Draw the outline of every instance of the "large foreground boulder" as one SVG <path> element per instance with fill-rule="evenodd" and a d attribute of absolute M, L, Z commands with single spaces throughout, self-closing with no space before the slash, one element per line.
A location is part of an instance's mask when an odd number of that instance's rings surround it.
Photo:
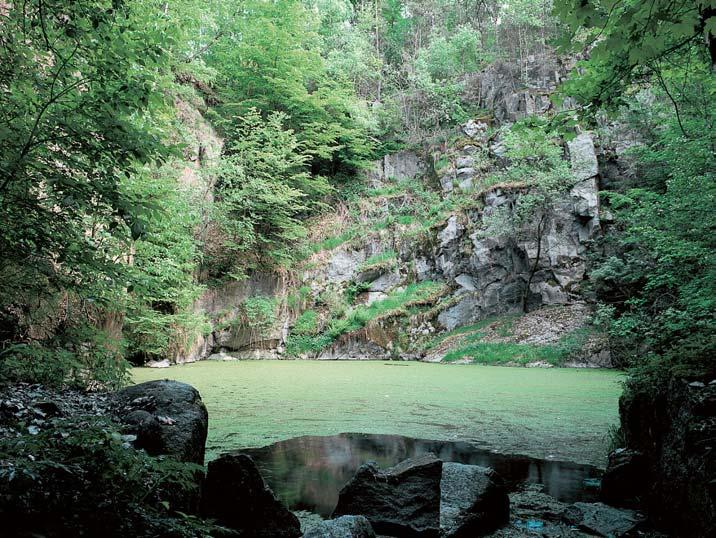
<path fill-rule="evenodd" d="M 209 463 L 201 503 L 201 512 L 203 516 L 215 519 L 222 525 L 239 531 L 242 538 L 297 538 L 301 536 L 300 524 L 298 518 L 276 499 L 273 493 L 264 481 L 252 459 L 245 454 L 226 454 Z"/>
<path fill-rule="evenodd" d="M 363 516 L 347 516 L 339 517 L 335 519 L 323 521 L 305 532 L 302 538 L 375 538 L 376 535 L 369 521 Z"/>
<path fill-rule="evenodd" d="M 505 487 L 499 476 L 491 468 L 455 463 L 444 463 L 442 468 L 440 522 L 442 536 L 450 538 L 467 538 L 486 534 L 509 522 L 509 498 Z"/>
<path fill-rule="evenodd" d="M 364 515 L 370 522 L 377 533 L 398 537 L 417 538 L 430 538 L 439 536 L 440 528 L 440 484 L 443 462 L 431 454 L 404 461 L 389 469 L 382 471 L 373 463 L 365 464 L 359 468 L 355 475 L 341 491 L 334 515 Z"/>
<path fill-rule="evenodd" d="M 170 380 L 160 380 L 143 383 L 126 388 L 115 394 L 113 404 L 114 413 L 125 426 L 127 433 L 136 435 L 135 447 L 144 449 L 151 455 L 170 455 L 181 461 L 203 465 L 206 438 L 208 427 L 208 414 L 198 391 L 190 385 Z"/>
<path fill-rule="evenodd" d="M 716 451 L 713 446 L 716 435 L 716 378 L 708 377 L 697 380 L 687 380 L 675 377 L 668 383 L 656 385 L 650 382 L 633 380 L 620 399 L 621 425 L 628 449 L 643 453 L 643 479 L 646 483 L 643 489 L 643 505 L 650 518 L 659 529 L 678 536 L 711 537 L 716 526 Z"/>

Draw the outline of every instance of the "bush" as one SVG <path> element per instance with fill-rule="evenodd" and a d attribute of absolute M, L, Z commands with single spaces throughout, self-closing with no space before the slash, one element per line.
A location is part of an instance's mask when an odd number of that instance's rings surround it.
<path fill-rule="evenodd" d="M 304 312 L 296 319 L 292 332 L 297 335 L 312 335 L 316 333 L 318 329 L 318 314 L 314 311 L 308 310 Z"/>
<path fill-rule="evenodd" d="M 180 537 L 207 536 L 215 527 L 179 511 L 186 510 L 186 503 L 197 491 L 196 476 L 204 470 L 198 465 L 178 462 L 170 458 L 151 457 L 130 447 L 108 421 L 93 418 L 53 419 L 51 426 L 34 435 L 28 434 L 0 441 L 0 524 L 7 535 L 56 537 L 71 535 L 95 536 Z"/>
<path fill-rule="evenodd" d="M 276 320 L 276 302 L 273 297 L 263 296 L 248 297 L 243 304 L 244 320 L 249 329 L 258 334 L 262 334 L 269 330 L 274 324 Z"/>
<path fill-rule="evenodd" d="M 68 387 L 116 389 L 126 384 L 129 380 L 129 363 L 123 358 L 121 342 L 111 338 L 104 332 L 86 325 L 81 325 L 76 327 L 66 328 L 47 341 L 15 344 L 0 352 L 0 382 L 19 382 L 38 383 L 53 387 Z"/>

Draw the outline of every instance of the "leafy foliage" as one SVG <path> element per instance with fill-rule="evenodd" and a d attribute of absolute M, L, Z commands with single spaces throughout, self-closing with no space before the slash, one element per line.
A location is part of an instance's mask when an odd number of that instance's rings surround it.
<path fill-rule="evenodd" d="M 96 418 L 80 418 L 74 419 L 55 419 L 51 427 L 34 434 L 30 433 L 0 441 L 0 511 L 5 532 L 15 535 L 41 534 L 45 536 L 65 536 L 69 532 L 91 535 L 116 536 L 177 536 L 186 537 L 207 536 L 220 529 L 184 513 L 185 504 L 196 492 L 196 475 L 204 470 L 200 466 L 178 462 L 170 458 L 155 458 L 127 446 L 111 424 Z"/>
<path fill-rule="evenodd" d="M 629 113 L 633 117 L 639 117 L 649 137 L 647 144 L 634 150 L 633 154 L 645 171 L 641 181 L 620 191 L 606 193 L 605 200 L 617 217 L 619 226 L 607 239 L 605 252 L 593 273 L 596 288 L 606 305 L 603 311 L 613 340 L 613 346 L 624 364 L 643 367 L 643 373 L 671 368 L 692 373 L 709 371 L 714 367 L 710 362 L 716 341 L 716 303 L 713 214 L 716 206 L 714 146 L 711 112 L 683 106 L 681 123 L 689 135 L 685 136 L 676 117 L 670 111 L 670 103 L 663 101 L 644 110 L 635 100 Z"/>
<path fill-rule="evenodd" d="M 306 233 L 299 217 L 307 214 L 331 188 L 325 178 L 309 174 L 308 158 L 293 131 L 283 126 L 287 115 L 275 112 L 264 121 L 257 110 L 253 109 L 226 128 L 230 130 L 230 137 L 225 146 L 225 156 L 222 160 L 217 188 L 216 220 L 220 223 L 226 238 L 224 246 L 229 253 L 265 252 L 277 262 L 287 262 L 292 256 L 287 245 L 303 237 Z"/>
<path fill-rule="evenodd" d="M 444 291 L 443 285 L 430 281 L 424 281 L 419 283 L 411 284 L 402 289 L 396 290 L 384 299 L 376 301 L 368 305 L 360 305 L 350 308 L 346 308 L 341 312 L 334 312 L 331 318 L 318 334 L 311 335 L 292 332 L 287 339 L 286 350 L 289 355 L 295 355 L 312 352 L 318 352 L 327 347 L 342 335 L 361 329 L 369 322 L 384 316 L 408 316 L 418 311 L 423 304 L 429 304 L 434 297 Z"/>
<path fill-rule="evenodd" d="M 246 324 L 249 329 L 259 335 L 263 334 L 273 326 L 276 320 L 276 301 L 273 297 L 261 296 L 248 297 L 242 304 Z"/>
<path fill-rule="evenodd" d="M 673 62 L 694 51 L 702 63 L 716 64 L 716 4 L 709 0 L 656 0 L 649 2 L 634 0 L 555 0 L 555 12 L 571 31 L 571 45 L 589 48 L 589 60 L 581 64 L 581 73 L 571 77 L 564 87 L 564 94 L 576 97 L 596 111 L 603 105 L 612 106 L 619 105 L 633 83 L 639 83 L 643 77 L 657 76 L 664 62 Z"/>
<path fill-rule="evenodd" d="M 295 132 L 303 154 L 314 173 L 332 175 L 349 172 L 360 166 L 371 153 L 371 146 L 366 135 L 365 113 L 360 102 L 354 98 L 353 90 L 344 77 L 331 78 L 324 58 L 315 17 L 300 0 L 280 0 L 273 2 L 252 0 L 243 3 L 237 14 L 230 19 L 232 27 L 210 50 L 206 60 L 218 73 L 225 96 L 219 111 L 226 117 L 235 116 L 243 117 L 254 108 L 266 117 L 275 112 L 282 112 L 285 124 Z"/>
<path fill-rule="evenodd" d="M 112 338 L 105 332 L 80 322 L 55 331 L 51 338 L 42 342 L 18 343 L 8 346 L 0 355 L 0 382 L 22 381 L 41 384 L 52 387 L 60 387 L 64 386 L 118 388 L 128 381 L 128 364 L 123 355 L 124 350 L 119 342 Z"/>
<path fill-rule="evenodd" d="M 144 200 L 130 197 L 120 189 L 123 178 L 139 164 L 146 163 L 164 154 L 151 113 L 164 104 L 161 95 L 153 90 L 166 73 L 166 55 L 160 43 L 172 40 L 171 29 L 160 16 L 142 30 L 144 12 L 124 3 L 114 9 L 110 1 L 87 1 L 73 3 L 46 1 L 13 3 L 1 19 L 2 36 L 0 84 L 4 89 L 0 96 L 0 160 L 0 213 L 3 224 L 0 246 L 4 254 L 0 267 L 4 280 L 2 302 L 5 306 L 27 295 L 41 296 L 48 287 L 79 288 L 96 279 L 119 279 L 123 269 L 107 254 L 108 238 L 137 239 L 145 232 L 145 217 L 151 206 Z M 95 287 L 93 299 L 101 302 L 110 298 Z"/>

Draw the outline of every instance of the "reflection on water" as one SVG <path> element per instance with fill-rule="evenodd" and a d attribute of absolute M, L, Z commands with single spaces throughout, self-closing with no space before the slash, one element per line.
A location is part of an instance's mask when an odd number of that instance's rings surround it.
<path fill-rule="evenodd" d="M 423 440 L 393 435 L 349 434 L 330 436 L 306 436 L 283 441 L 261 448 L 241 450 L 254 459 L 272 490 L 293 510 L 309 510 L 327 518 L 336 505 L 339 491 L 352 476 L 360 465 L 368 461 L 375 461 L 383 468 L 391 466 L 405 459 L 431 452 L 443 460 L 492 467 L 514 488 L 525 482 L 544 484 L 546 493 L 564 502 L 587 501 L 597 500 L 594 479 L 600 477 L 600 471 L 595 467 L 564 462 L 541 460 L 526 457 L 497 454 L 477 448 L 469 443 L 461 442 Z"/>

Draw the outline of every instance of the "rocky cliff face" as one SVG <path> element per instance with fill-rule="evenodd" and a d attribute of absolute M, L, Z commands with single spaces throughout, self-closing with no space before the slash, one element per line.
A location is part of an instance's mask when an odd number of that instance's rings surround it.
<path fill-rule="evenodd" d="M 485 120 L 473 120 L 457 129 L 449 141 L 426 146 L 420 151 L 403 151 L 383 157 L 365 175 L 371 190 L 311 223 L 312 236 L 306 250 L 306 259 L 285 274 L 257 273 L 244 282 L 231 282 L 209 290 L 194 306 L 207 314 L 213 331 L 162 364 L 197 360 L 219 352 L 242 358 L 285 357 L 349 358 L 419 358 L 431 355 L 426 350 L 436 337 L 493 317 L 549 306 L 560 307 L 585 302 L 584 281 L 588 278 L 586 256 L 590 244 L 601 232 L 598 186 L 600 171 L 592 135 L 583 132 L 564 145 L 564 157 L 571 165 L 573 185 L 557 199 L 543 222 L 528 222 L 514 235 L 489 232 L 486 221 L 497 212 L 511 211 L 530 188 L 523 184 L 487 184 L 488 174 L 506 162 L 503 145 Z M 551 106 L 548 97 L 568 69 L 552 57 L 530 59 L 524 72 L 499 63 L 472 77 L 467 86 L 479 103 L 492 112 L 490 122 L 511 122 L 529 115 L 547 113 Z M 271 302 L 273 314 L 258 329 L 246 315 L 247 300 Z M 567 310 L 567 316 L 578 311 L 581 326 L 589 316 L 588 309 Z M 608 352 L 594 348 L 599 364 L 608 364 Z"/>
<path fill-rule="evenodd" d="M 583 133 L 565 145 L 565 157 L 571 164 L 574 185 L 554 203 L 538 238 L 534 233 L 535 222 L 527 224 L 515 237 L 488 234 L 485 219 L 495 212 L 513 206 L 530 188 L 516 184 L 499 184 L 482 187 L 483 179 L 501 158 L 499 140 L 489 139 L 486 124 L 472 121 L 462 127 L 455 141 L 421 153 L 406 151 L 384 157 L 366 175 L 371 188 L 365 196 L 316 222 L 309 255 L 290 275 L 254 274 L 248 281 L 229 283 L 209 291 L 197 303 L 196 308 L 205 311 L 213 321 L 213 332 L 177 361 L 194 360 L 219 352 L 242 358 L 286 357 L 347 358 L 424 358 L 426 340 L 498 315 L 521 312 L 525 298 L 530 311 L 547 306 L 566 306 L 584 302 L 583 284 L 587 276 L 586 254 L 591 241 L 600 233 L 597 156 L 591 135 Z M 253 329 L 243 313 L 246 300 L 262 298 L 273 303 L 273 318 L 258 331 Z M 579 311 L 582 318 L 588 316 L 588 308 Z"/>
<path fill-rule="evenodd" d="M 440 292 L 430 300 L 430 311 L 413 316 L 407 323 L 399 323 L 394 315 L 371 321 L 354 334 L 343 336 L 317 356 L 326 358 L 410 356 L 421 336 L 453 330 L 496 315 L 521 311 L 523 296 L 527 294 L 529 307 L 533 309 L 551 305 L 564 305 L 583 301 L 582 286 L 586 276 L 586 253 L 589 244 L 600 232 L 597 180 L 597 161 L 592 138 L 584 133 L 568 144 L 576 184 L 556 204 L 546 223 L 542 237 L 536 238 L 528 225 L 517 238 L 487 235 L 484 219 L 499 208 L 512 206 L 525 191 L 521 186 L 499 185 L 483 190 L 474 187 L 483 173 L 475 155 L 477 148 L 485 146 L 484 129 L 469 123 L 464 129 L 464 143 L 458 149 L 450 148 L 444 155 L 432 155 L 434 161 L 448 157 L 451 163 L 437 172 L 413 153 L 405 152 L 387 157 L 377 164 L 370 178 L 375 188 L 387 190 L 398 181 L 430 182 L 438 179 L 440 201 L 457 197 L 467 202 L 467 207 L 449 211 L 420 235 L 411 234 L 411 225 L 371 234 L 337 248 L 313 262 L 318 265 L 303 275 L 317 297 L 330 285 L 342 288 L 359 285 L 359 299 L 368 305 L 385 300 L 411 282 L 435 282 L 441 285 Z M 378 208 L 365 213 L 363 225 L 398 214 L 412 203 L 410 193 L 374 200 Z M 380 257 L 395 256 L 389 263 L 367 263 Z M 530 273 L 536 263 L 537 269 L 530 280 Z M 417 211 L 413 218 L 426 218 Z"/>

